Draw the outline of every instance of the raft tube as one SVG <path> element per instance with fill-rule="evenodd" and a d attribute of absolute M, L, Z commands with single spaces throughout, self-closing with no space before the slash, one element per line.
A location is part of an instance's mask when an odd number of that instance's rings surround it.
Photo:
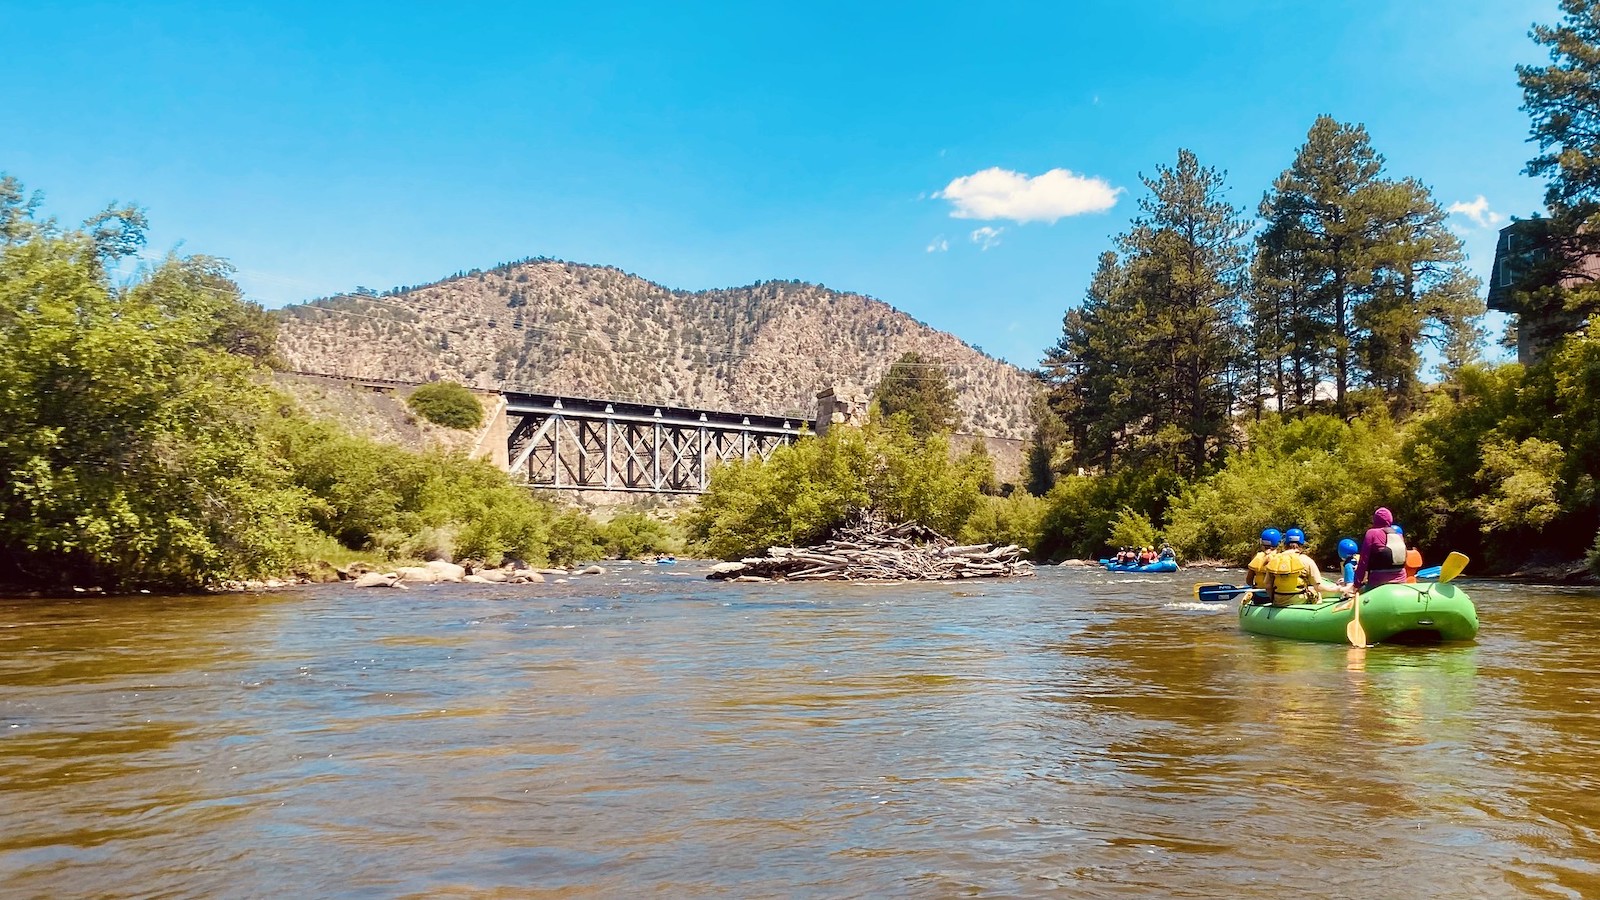
<path fill-rule="evenodd" d="M 1120 564 L 1112 562 L 1106 558 L 1099 561 L 1108 571 L 1117 572 L 1154 573 L 1169 573 L 1178 571 L 1178 565 L 1174 559 L 1161 560 L 1143 565 Z"/>
<path fill-rule="evenodd" d="M 1392 642 L 1460 641 L 1474 639 L 1479 626 L 1475 608 L 1465 592 L 1453 584 L 1385 584 L 1359 595 L 1361 624 L 1369 643 Z M 1240 605 L 1239 618 L 1241 630 L 1252 633 L 1319 642 L 1348 643 L 1347 627 L 1354 614 L 1351 600 L 1337 599 L 1320 603 L 1277 606 L 1246 603 Z"/>

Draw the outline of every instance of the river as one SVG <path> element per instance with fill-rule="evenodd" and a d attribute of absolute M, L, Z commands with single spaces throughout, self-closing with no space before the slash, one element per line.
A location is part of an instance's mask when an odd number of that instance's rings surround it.
<path fill-rule="evenodd" d="M 710 897 L 1598 897 L 1600 882 L 1600 591 L 1465 581 L 1484 625 L 1474 644 L 1358 649 L 1242 635 L 1229 608 L 1184 602 L 1200 572 L 1154 577 L 1048 567 L 1033 579 L 929 585 L 735 584 L 705 582 L 700 564 L 620 565 L 601 577 L 537 586 L 425 585 L 405 592 L 318 586 L 267 595 L 0 600 L 0 895 L 8 897 Z"/>

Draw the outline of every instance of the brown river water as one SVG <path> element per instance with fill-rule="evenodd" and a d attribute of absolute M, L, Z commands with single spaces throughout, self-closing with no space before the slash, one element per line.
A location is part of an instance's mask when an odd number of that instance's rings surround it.
<path fill-rule="evenodd" d="M 1081 569 L 1043 569 L 1035 579 L 929 585 L 742 585 L 705 582 L 702 564 L 619 565 L 603 576 L 539 586 L 426 585 L 406 592 L 322 586 L 266 595 L 0 601 L 0 897 L 1278 897 L 1421 898 L 1600 897 L 1600 591 L 1465 581 L 1484 625 L 1476 643 L 1360 650 L 1241 634 L 1231 608 L 1185 602 L 1193 583 L 1218 574 L 1120 575 Z"/>

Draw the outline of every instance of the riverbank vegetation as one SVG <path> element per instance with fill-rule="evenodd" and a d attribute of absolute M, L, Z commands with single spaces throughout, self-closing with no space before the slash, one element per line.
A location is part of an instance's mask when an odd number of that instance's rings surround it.
<path fill-rule="evenodd" d="M 1552 176 L 1548 220 L 1539 220 L 1544 250 L 1512 274 L 1517 310 L 1559 320 L 1561 333 L 1546 335 L 1532 364 L 1488 363 L 1480 358 L 1479 289 L 1439 203 L 1416 177 L 1392 174 L 1363 127 L 1320 116 L 1251 219 L 1226 199 L 1223 175 L 1185 151 L 1146 182 L 1140 215 L 1102 258 L 1082 303 L 1065 314 L 1063 333 L 1042 366 L 1047 392 L 1029 448 L 1030 487 L 1047 501 L 1041 553 L 1094 556 L 1131 513 L 1191 555 L 1243 559 L 1261 527 L 1300 525 L 1325 560 L 1341 537 L 1360 537 L 1375 506 L 1389 505 L 1424 549 L 1466 551 L 1488 572 L 1582 558 L 1600 571 L 1600 339 L 1593 327 L 1600 300 L 1594 260 L 1600 251 L 1600 149 L 1591 142 L 1600 114 L 1593 101 L 1600 79 L 1588 61 L 1600 54 L 1600 26 L 1593 0 L 1565 0 L 1566 21 L 1534 33 L 1552 51 L 1552 65 L 1518 68 L 1541 154 L 1528 165 L 1530 174 Z M 1422 378 L 1425 358 L 1438 364 L 1438 381 Z"/>
<path fill-rule="evenodd" d="M 1528 314 L 1555 309 L 1562 326 L 1530 365 L 1484 362 L 1480 290 L 1441 204 L 1419 178 L 1392 171 L 1362 125 L 1319 116 L 1251 216 L 1230 200 L 1225 175 L 1186 149 L 1146 178 L 1137 216 L 1101 257 L 1082 300 L 1065 313 L 1061 338 L 1045 354 L 1027 462 L 1029 496 L 985 497 L 976 477 L 977 461 L 949 461 L 940 414 L 924 411 L 940 384 L 938 370 L 919 358 L 886 375 L 874 407 L 884 412 L 917 411 L 857 432 L 831 432 L 821 441 L 718 474 L 690 529 L 717 556 L 815 540 L 859 506 L 981 541 L 1026 543 L 1040 559 L 1103 556 L 1108 546 L 1171 540 L 1189 558 L 1245 559 L 1262 527 L 1300 525 L 1320 558 L 1331 560 L 1340 537 L 1360 537 L 1377 505 L 1396 510 L 1412 539 L 1437 559 L 1450 549 L 1468 552 L 1485 572 L 1588 558 L 1600 573 L 1600 347 L 1593 320 L 1600 307 L 1600 149 L 1589 136 L 1600 130 L 1600 78 L 1589 61 L 1600 56 L 1600 3 L 1565 0 L 1566 21 L 1534 33 L 1552 52 L 1552 66 L 1518 69 L 1541 152 L 1528 171 L 1552 176 L 1544 251 L 1516 272 L 1515 303 Z M 910 503 L 924 484 L 936 495 Z M 912 434 L 933 435 L 920 451 Z"/>
<path fill-rule="evenodd" d="M 6 176 L 0 179 L 0 584 L 46 589 L 70 586 L 193 588 L 228 580 L 282 575 L 315 559 L 357 552 L 381 559 L 451 556 L 553 563 L 674 549 L 673 535 L 648 517 L 620 516 L 604 526 L 531 497 L 490 464 L 440 452 L 416 454 L 365 439 L 304 415 L 269 383 L 275 319 L 242 298 L 225 262 L 201 256 L 167 258 L 136 267 L 146 222 L 137 207 L 111 207 L 74 230 L 38 216 L 39 198 Z"/>

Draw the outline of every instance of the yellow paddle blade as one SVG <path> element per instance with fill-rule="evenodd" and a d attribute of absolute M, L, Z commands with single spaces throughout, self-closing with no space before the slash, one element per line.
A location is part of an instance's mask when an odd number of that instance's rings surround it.
<path fill-rule="evenodd" d="M 1366 635 L 1360 620 L 1361 597 L 1357 595 L 1353 600 L 1352 618 L 1347 627 L 1347 638 L 1353 647 L 1362 648 L 1368 647 Z"/>
<path fill-rule="evenodd" d="M 1459 575 L 1470 562 L 1469 558 L 1462 553 L 1452 551 L 1441 567 L 1438 583 L 1442 584 L 1447 583 Z"/>

